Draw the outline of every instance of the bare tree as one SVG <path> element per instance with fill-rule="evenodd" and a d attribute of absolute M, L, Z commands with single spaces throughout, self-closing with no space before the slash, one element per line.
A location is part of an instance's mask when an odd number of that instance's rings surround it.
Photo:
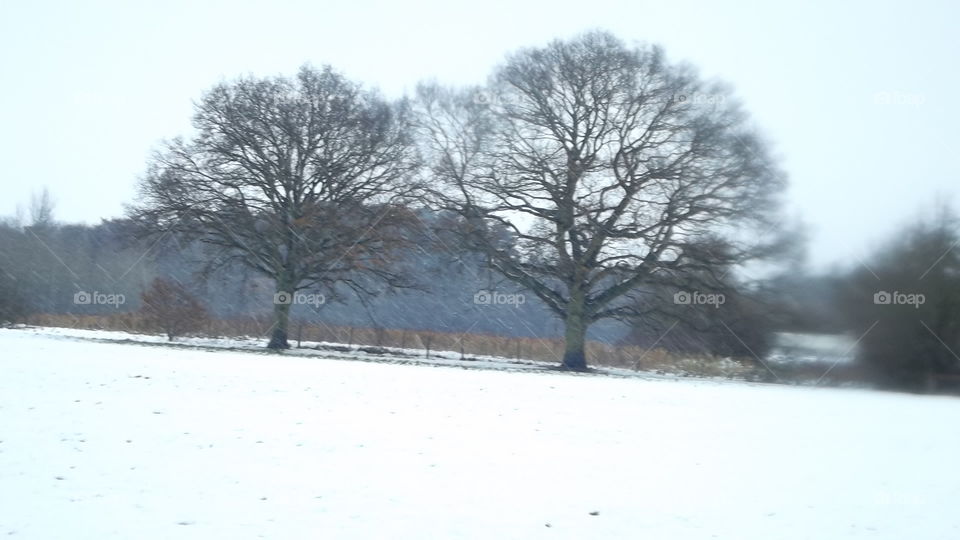
<path fill-rule="evenodd" d="M 409 108 L 404 102 L 392 104 L 352 83 L 328 67 L 321 70 L 303 67 L 295 78 L 244 78 L 212 88 L 197 105 L 193 123 L 198 133 L 189 143 L 177 138 L 159 152 L 141 185 L 141 203 L 131 214 L 151 233 L 167 231 L 198 239 L 216 251 L 208 270 L 236 260 L 276 282 L 275 321 L 269 348 L 288 348 L 287 335 L 291 302 L 299 290 L 332 288 L 341 283 L 363 295 L 372 291 L 372 282 L 404 285 L 404 278 L 390 268 L 390 261 L 407 237 L 405 229 L 415 219 L 401 204 L 413 190 L 412 175 L 418 166 L 409 130 Z"/>
<path fill-rule="evenodd" d="M 54 219 L 53 215 L 55 206 L 55 201 L 45 186 L 39 194 L 33 193 L 31 197 L 29 210 L 31 226 L 41 228 L 48 227 L 54 224 Z"/>
<path fill-rule="evenodd" d="M 642 301 L 643 291 L 671 286 L 709 286 L 709 278 L 762 251 L 756 241 L 774 222 L 775 195 L 785 186 L 758 138 L 746 125 L 746 116 L 722 86 L 703 84 L 689 68 L 668 64 L 659 48 L 629 48 L 607 33 L 598 32 L 513 54 L 484 88 L 452 92 L 430 84 L 418 88 L 423 148 L 441 185 L 431 192 L 437 206 L 460 215 L 463 244 L 484 254 L 493 269 L 536 295 L 565 323 L 566 348 L 562 365 L 573 370 L 586 368 L 584 345 L 588 325 L 603 318 L 628 318 L 643 314 L 644 306 L 661 304 Z M 512 240 L 500 232 L 509 230 Z"/>

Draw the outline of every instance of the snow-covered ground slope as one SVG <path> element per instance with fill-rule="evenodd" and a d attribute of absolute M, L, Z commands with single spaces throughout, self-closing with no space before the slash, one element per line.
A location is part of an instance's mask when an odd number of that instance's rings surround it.
<path fill-rule="evenodd" d="M 795 538 L 960 539 L 956 509 L 960 501 L 955 459 L 960 448 L 960 399 L 874 392 L 696 381 L 566 375 L 561 373 L 476 370 L 95 342 L 22 330 L 0 330 L 0 536 L 20 539 L 313 538 L 669 538 L 790 539 Z"/>
<path fill-rule="evenodd" d="M 292 348 L 283 353 L 288 356 L 317 357 L 383 362 L 505 370 L 541 370 L 555 367 L 560 359 L 553 363 L 489 356 L 462 355 L 454 351 L 430 351 L 429 355 L 422 349 L 352 345 L 337 343 L 303 341 L 298 347 L 295 340 L 291 340 Z M 17 330 L 51 337 L 72 338 L 110 343 L 132 343 L 184 348 L 241 351 L 264 353 L 268 340 L 260 337 L 179 337 L 171 343 L 164 335 L 134 333 L 109 330 L 96 330 L 30 326 L 20 325 Z M 636 376 L 636 371 L 616 368 L 602 368 L 599 373 L 622 376 Z"/>

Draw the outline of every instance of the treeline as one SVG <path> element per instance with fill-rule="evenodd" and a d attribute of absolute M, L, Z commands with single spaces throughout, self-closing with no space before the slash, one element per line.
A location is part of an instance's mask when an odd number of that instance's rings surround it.
<path fill-rule="evenodd" d="M 106 315 L 140 311 L 143 306 L 142 295 L 157 277 L 180 283 L 201 302 L 212 317 L 220 319 L 269 318 L 275 293 L 273 283 L 239 264 L 228 264 L 206 274 L 207 256 L 200 242 L 184 242 L 173 237 L 137 239 L 135 225 L 125 219 L 108 220 L 96 225 L 61 225 L 52 220 L 39 224 L 21 225 L 9 220 L 0 224 L 0 320 L 22 320 L 30 314 Z M 411 285 L 403 288 L 382 287 L 362 299 L 347 287 L 317 295 L 317 302 L 291 305 L 294 321 L 363 328 L 401 329 L 459 333 L 494 334 L 512 337 L 556 338 L 562 335 L 558 321 L 533 297 L 525 297 L 521 303 L 483 303 L 483 295 L 515 295 L 523 293 L 491 272 L 476 257 L 464 252 L 454 256 L 444 252 L 430 251 L 425 237 L 422 246 L 407 252 L 403 263 Z M 599 325 L 590 338 L 614 344 L 628 331 L 623 325 Z M 425 223 L 435 219 L 428 215 L 422 216 Z"/>

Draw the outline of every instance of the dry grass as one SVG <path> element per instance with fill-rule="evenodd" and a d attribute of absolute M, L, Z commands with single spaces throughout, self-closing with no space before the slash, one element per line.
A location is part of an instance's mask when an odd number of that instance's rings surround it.
<path fill-rule="evenodd" d="M 289 337 L 293 346 L 300 342 L 327 342 L 353 345 L 406 348 L 423 350 L 425 356 L 436 351 L 452 351 L 467 356 L 493 356 L 559 363 L 563 355 L 563 339 L 517 338 L 485 334 L 455 333 L 415 330 L 351 327 L 292 323 Z M 706 356 L 680 356 L 661 349 L 646 349 L 634 346 L 615 346 L 590 340 L 587 344 L 587 353 L 592 365 L 636 370 L 708 376 L 734 377 L 749 377 L 757 372 L 757 363 L 741 360 L 732 360 Z M 160 333 L 160 329 L 153 327 L 139 313 L 119 313 L 114 315 L 88 315 L 48 314 L 31 316 L 27 322 L 33 325 L 85 329 L 115 330 L 136 333 Z M 273 321 L 268 317 L 251 317 L 240 319 L 212 319 L 195 334 L 216 337 L 268 336 Z"/>

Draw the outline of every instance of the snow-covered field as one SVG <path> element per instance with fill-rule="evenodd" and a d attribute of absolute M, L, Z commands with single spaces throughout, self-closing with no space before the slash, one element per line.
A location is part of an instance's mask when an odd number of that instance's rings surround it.
<path fill-rule="evenodd" d="M 583 376 L 544 372 L 477 370 L 98 342 L 50 331 L 0 330 L 0 537 L 32 539 L 301 538 L 473 538 L 829 539 L 960 539 L 957 457 L 960 446 L 960 399 L 708 381 Z"/>

